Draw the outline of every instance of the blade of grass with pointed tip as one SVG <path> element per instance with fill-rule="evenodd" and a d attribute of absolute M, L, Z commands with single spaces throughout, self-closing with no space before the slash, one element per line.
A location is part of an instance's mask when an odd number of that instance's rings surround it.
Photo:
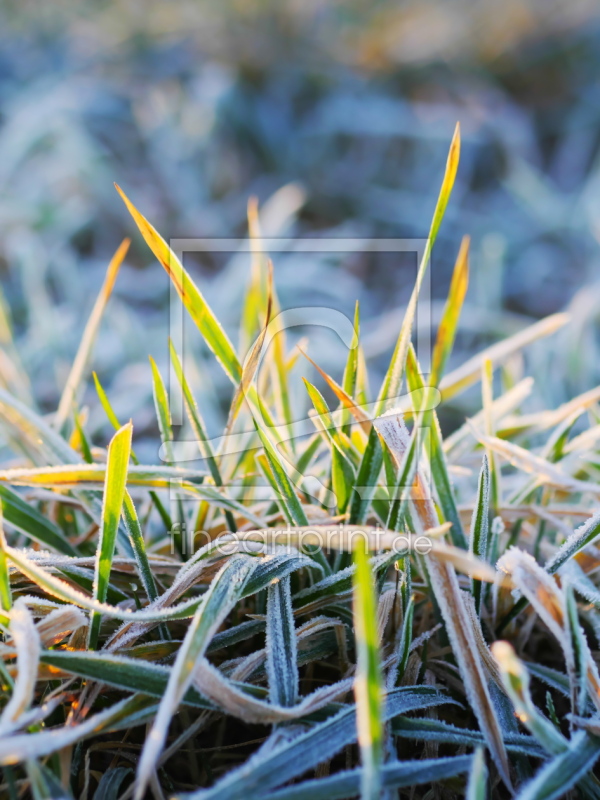
<path fill-rule="evenodd" d="M 421 286 L 454 184 L 458 168 L 460 156 L 460 127 L 458 122 L 450 146 L 444 176 L 435 209 L 429 233 L 419 267 L 416 282 L 402 324 L 400 332 L 391 361 L 379 394 L 376 416 L 384 412 L 388 401 L 392 401 L 400 393 L 407 354 L 410 342 L 419 293 Z"/>
<path fill-rule="evenodd" d="M 312 359 L 298 346 L 299 350 L 302 354 L 313 366 L 323 378 L 336 396 L 344 408 L 350 411 L 360 425 L 363 431 L 368 435 L 372 427 L 372 422 L 368 414 L 360 408 L 346 391 Z"/>
<path fill-rule="evenodd" d="M 266 314 L 268 299 L 267 259 L 263 249 L 258 208 L 258 202 L 255 197 L 251 197 L 248 202 L 247 211 L 249 237 L 251 249 L 251 275 L 242 312 L 240 345 L 242 354 L 248 350 L 263 324 Z"/>
<path fill-rule="evenodd" d="M 359 542 L 354 551 L 354 560 L 356 567 L 353 580 L 354 588 L 353 608 L 357 658 L 357 667 L 354 685 L 356 705 L 358 739 L 361 755 L 362 768 L 361 777 L 361 800 L 376 800 L 380 797 L 381 777 L 380 773 L 383 754 L 383 725 L 382 721 L 384 702 L 377 629 L 373 622 L 377 617 L 377 611 L 372 573 L 363 543 Z"/>
<path fill-rule="evenodd" d="M 105 280 L 88 321 L 80 342 L 78 350 L 69 375 L 67 379 L 53 423 L 55 428 L 60 431 L 63 427 L 73 409 L 77 393 L 92 352 L 93 347 L 104 311 L 111 294 L 121 265 L 128 251 L 130 244 L 130 240 L 125 238 L 110 261 Z"/>
<path fill-rule="evenodd" d="M 121 424 L 117 417 L 103 388 L 95 372 L 93 372 L 93 377 L 97 394 L 109 421 L 115 430 L 121 429 Z M 157 494 L 153 491 L 149 493 L 152 501 L 166 529 L 166 530 L 173 530 L 173 523 L 171 518 Z M 140 463 L 132 447 L 131 454 L 131 459 L 135 465 Z"/>
<path fill-rule="evenodd" d="M 355 472 L 356 454 L 352 443 L 341 429 L 336 428 L 329 409 L 324 399 L 316 387 L 303 379 L 317 415 L 312 418 L 331 448 L 331 466 L 332 488 L 337 500 L 337 506 L 339 513 L 344 513 L 350 499 L 355 479 Z"/>
<path fill-rule="evenodd" d="M 490 475 L 487 457 L 484 455 L 479 478 L 476 502 L 472 516 L 469 549 L 477 557 L 485 559 L 487 554 L 488 544 Z M 481 581 L 473 580 L 472 587 L 477 613 L 481 612 L 482 590 Z"/>
<path fill-rule="evenodd" d="M 446 168 L 424 252 L 419 267 L 416 283 L 407 308 L 389 367 L 378 396 L 375 416 L 379 416 L 386 408 L 386 404 L 396 398 L 400 392 L 408 353 L 418 298 L 422 282 L 431 254 L 450 196 L 456 176 L 460 154 L 460 129 L 457 125 L 450 147 Z M 383 458 L 381 446 L 376 435 L 370 435 L 357 476 L 357 486 L 374 487 L 380 474 Z M 352 498 L 350 509 L 350 521 L 357 524 L 363 522 L 370 503 L 369 497 L 361 497 L 356 490 Z"/>
<path fill-rule="evenodd" d="M 438 386 L 443 374 L 447 360 L 451 353 L 455 338 L 459 319 L 468 285 L 469 277 L 469 237 L 464 237 L 461 245 L 454 269 L 448 296 L 442 315 L 433 352 L 430 385 Z"/>
<path fill-rule="evenodd" d="M 97 551 L 94 587 L 94 599 L 101 603 L 105 602 L 121 513 L 126 489 L 127 471 L 130 455 L 132 435 L 132 424 L 128 423 L 115 434 L 108 448 L 101 527 Z M 97 649 L 101 618 L 99 614 L 93 613 L 91 617 L 88 642 L 90 649 Z"/>
<path fill-rule="evenodd" d="M 132 216 L 146 242 L 171 279 L 185 307 L 211 350 L 234 385 L 237 386 L 242 376 L 242 367 L 233 347 L 224 330 L 200 291 L 175 254 L 161 236 L 142 214 L 137 210 L 119 186 L 115 185 L 128 210 Z"/>
<path fill-rule="evenodd" d="M 350 398 L 355 396 L 357 384 L 358 360 L 359 352 L 360 318 L 359 303 L 356 301 L 353 326 L 354 330 L 354 340 L 350 346 L 342 380 L 342 388 L 346 396 Z M 342 431 L 349 437 L 351 430 L 351 421 L 349 412 L 346 409 L 342 414 Z M 344 408 L 343 402 L 341 407 Z"/>

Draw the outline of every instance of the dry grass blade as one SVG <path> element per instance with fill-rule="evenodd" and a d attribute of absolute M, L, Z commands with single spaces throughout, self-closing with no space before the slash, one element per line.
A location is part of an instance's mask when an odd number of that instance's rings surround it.
<path fill-rule="evenodd" d="M 572 698 L 576 693 L 576 682 L 575 677 L 576 661 L 572 638 L 569 634 L 570 626 L 564 594 L 560 590 L 555 579 L 536 563 L 534 558 L 525 552 L 513 547 L 502 556 L 498 563 L 498 569 L 510 575 L 514 584 L 529 601 L 561 646 L 570 678 Z M 597 670 L 586 640 L 583 634 L 578 639 L 579 646 L 584 650 L 587 663 L 586 673 L 589 694 L 597 709 L 600 710 L 600 683 Z"/>
<path fill-rule="evenodd" d="M 95 304 L 85 329 L 73 364 L 65 385 L 57 411 L 53 421 L 54 428 L 61 431 L 69 416 L 73 412 L 76 395 L 90 357 L 103 314 L 111 294 L 121 265 L 127 254 L 130 244 L 130 240 L 126 238 L 121 244 L 110 261 L 104 283 Z"/>
<path fill-rule="evenodd" d="M 501 777 L 508 788 L 512 788 L 509 772 L 509 766 L 500 723 L 488 689 L 487 679 L 478 649 L 478 640 L 484 636 L 479 632 L 476 636 L 473 627 L 479 623 L 469 617 L 455 571 L 451 563 L 441 560 L 432 550 L 427 563 L 427 570 L 450 640 L 453 652 L 461 671 L 467 696 L 480 725 L 490 751 Z M 423 501 L 415 502 L 414 506 L 423 528 L 430 529 L 437 523 L 437 514 L 432 501 L 427 497 Z M 397 418 L 395 427 L 392 421 L 382 434 L 392 449 L 401 450 L 403 446 L 403 425 Z"/>
<path fill-rule="evenodd" d="M 565 313 L 557 313 L 537 322 L 520 332 L 486 349 L 470 359 L 460 367 L 445 376 L 440 383 L 443 400 L 447 401 L 478 381 L 480 377 L 483 362 L 487 359 L 491 360 L 495 366 L 504 362 L 515 353 L 537 340 L 550 335 L 566 325 L 569 320 L 569 315 Z"/>

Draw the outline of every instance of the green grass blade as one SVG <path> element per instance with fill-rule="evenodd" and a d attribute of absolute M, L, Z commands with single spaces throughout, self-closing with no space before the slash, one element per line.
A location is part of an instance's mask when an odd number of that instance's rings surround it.
<path fill-rule="evenodd" d="M 382 788 L 389 790 L 404 788 L 411 789 L 416 785 L 433 783 L 465 773 L 469 770 L 473 758 L 470 754 L 447 757 L 399 762 L 382 766 Z M 363 770 L 352 770 L 338 773 L 320 779 L 308 780 L 266 795 L 263 800 L 343 800 L 357 795 L 363 778 Z"/>
<path fill-rule="evenodd" d="M 485 560 L 488 548 L 489 508 L 490 480 L 490 474 L 487 456 L 484 456 L 479 478 L 476 502 L 472 517 L 469 548 L 474 555 Z M 481 612 L 482 592 L 481 580 L 472 580 L 472 587 L 477 613 Z"/>
<path fill-rule="evenodd" d="M 446 521 L 452 523 L 450 534 L 453 544 L 459 548 L 467 549 L 467 542 L 454 497 L 454 491 L 450 478 L 446 458 L 443 447 L 442 435 L 437 415 L 434 410 L 425 410 L 422 424 L 429 432 L 429 450 L 431 474 L 441 509 Z M 407 378 L 408 388 L 412 392 L 425 390 L 425 384 L 412 345 L 409 349 L 407 361 Z"/>
<path fill-rule="evenodd" d="M 381 766 L 383 754 L 383 726 L 382 722 L 384 699 L 377 633 L 377 627 L 374 623 L 377 617 L 377 609 L 373 577 L 363 542 L 359 542 L 354 551 L 356 570 L 354 574 L 354 618 L 357 658 L 357 667 L 354 686 L 357 711 L 358 740 L 360 748 L 362 765 L 361 782 L 361 800 L 379 800 L 381 788 Z"/>
<path fill-rule="evenodd" d="M 347 396 L 351 398 L 355 396 L 357 385 L 357 380 L 359 357 L 360 315 L 359 304 L 357 300 L 355 307 L 354 323 L 355 341 L 349 350 L 342 381 L 342 388 Z M 348 437 L 350 434 L 350 427 L 351 417 L 349 411 L 342 406 L 342 430 Z"/>
<path fill-rule="evenodd" d="M 266 638 L 267 670 L 269 685 L 269 696 L 271 703 L 281 706 L 292 706 L 297 702 L 299 687 L 297 645 L 291 599 L 290 578 L 286 577 L 272 581 L 268 587 L 266 625 Z"/>
<path fill-rule="evenodd" d="M 6 551 L 6 543 L 3 526 L 2 513 L 0 510 L 0 608 L 4 611 L 10 611 L 12 604 L 12 597 L 7 556 Z M 8 625 L 9 621 L 5 615 L 0 615 L 0 622 L 5 625 Z"/>
<path fill-rule="evenodd" d="M 126 489 L 127 471 L 130 455 L 132 435 L 132 424 L 128 423 L 115 434 L 108 449 L 102 518 L 97 554 L 94 587 L 94 599 L 102 603 L 106 600 L 106 596 L 117 537 L 120 518 Z M 99 614 L 93 613 L 91 617 L 88 642 L 90 649 L 96 649 L 99 635 L 101 619 Z"/>
<path fill-rule="evenodd" d="M 148 561 L 142 530 L 133 501 L 126 488 L 123 497 L 123 506 L 122 510 L 124 522 L 129 535 L 141 579 L 148 598 L 151 602 L 158 597 L 158 593 L 152 570 Z"/>
<path fill-rule="evenodd" d="M 200 412 L 187 380 L 179 357 L 170 339 L 169 341 L 170 355 L 175 374 L 181 386 L 187 413 L 202 456 L 206 461 L 212 477 L 217 486 L 222 486 L 223 482 L 215 456 Z"/>
<path fill-rule="evenodd" d="M 304 526 L 309 524 L 305 513 L 292 482 L 289 477 L 276 447 L 266 432 L 260 428 L 257 428 L 258 434 L 263 445 L 265 455 L 271 471 L 279 497 L 279 504 L 288 522 L 293 525 Z"/>
<path fill-rule="evenodd" d="M 121 425 L 99 380 L 96 373 L 94 371 L 93 376 L 95 387 L 102 406 L 109 421 L 115 430 L 119 430 Z M 173 523 L 171 518 L 157 494 L 151 491 L 150 495 L 153 503 L 167 531 L 173 530 Z M 140 463 L 132 447 L 131 454 L 131 460 L 135 465 Z"/>
<path fill-rule="evenodd" d="M 451 353 L 455 338 L 459 319 L 468 285 L 469 275 L 469 238 L 465 237 L 462 242 L 455 266 L 448 296 L 441 319 L 433 352 L 430 385 L 437 387 L 442 377 L 447 360 Z"/>
<path fill-rule="evenodd" d="M 396 686 L 400 683 L 405 672 L 410 652 L 410 648 L 412 641 L 412 635 L 414 612 L 414 598 L 411 596 L 404 612 L 398 650 L 398 660 L 396 670 Z"/>
<path fill-rule="evenodd" d="M 387 373 L 385 377 L 378 397 L 376 415 L 378 416 L 386 410 L 386 403 L 395 399 L 400 393 L 404 371 L 420 289 L 452 190 L 456 177 L 460 155 L 460 128 L 457 124 L 450 147 L 444 176 L 435 209 L 429 233 L 418 271 L 417 279 L 402 324 L 400 332 Z"/>
<path fill-rule="evenodd" d="M 171 417 L 167 391 L 162 377 L 154 359 L 150 356 L 149 358 L 152 372 L 154 404 L 161 438 L 167 454 L 167 460 L 171 465 L 174 461 L 172 449 L 173 434 L 171 422 Z"/>

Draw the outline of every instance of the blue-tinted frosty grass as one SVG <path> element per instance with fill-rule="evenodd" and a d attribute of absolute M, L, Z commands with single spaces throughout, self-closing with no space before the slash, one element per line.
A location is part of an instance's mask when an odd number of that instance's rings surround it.
<path fill-rule="evenodd" d="M 7 797 L 184 797 L 206 800 L 320 800 L 439 795 L 474 798 L 513 793 L 522 800 L 551 800 L 575 789 L 584 799 L 600 796 L 594 768 L 600 752 L 600 681 L 596 661 L 600 623 L 598 482 L 600 390 L 592 389 L 557 409 L 521 411 L 535 391 L 532 381 L 514 372 L 515 357 L 569 322 L 563 313 L 541 320 L 448 371 L 470 272 L 468 239 L 459 248 L 446 306 L 430 353 L 429 336 L 415 337 L 415 318 L 428 295 L 429 261 L 454 184 L 461 147 L 457 128 L 427 240 L 420 247 L 417 279 L 382 386 L 371 393 L 357 307 L 353 319 L 329 309 L 283 309 L 277 296 L 277 251 L 270 264 L 256 202 L 249 203 L 249 282 L 241 316 L 240 347 L 233 343 L 179 257 L 125 194 L 120 192 L 145 240 L 169 275 L 178 305 L 170 345 L 171 375 L 150 361 L 162 463 L 142 464 L 131 447 L 136 425 L 119 419 L 95 373 L 98 408 L 115 432 L 110 442 L 91 439 L 81 398 L 93 361 L 93 343 L 128 244 L 118 248 L 86 330 L 57 412 L 48 419 L 1 387 L 0 412 L 11 454 L 0 470 L 0 683 L 0 762 Z M 198 398 L 193 349 L 182 335 L 181 314 L 187 313 L 232 386 L 226 427 L 219 438 L 210 434 Z M 348 354 L 329 375 L 309 339 L 291 350 L 287 330 L 296 324 L 325 325 L 340 333 Z M 481 381 L 481 410 L 444 438 L 438 408 Z"/>

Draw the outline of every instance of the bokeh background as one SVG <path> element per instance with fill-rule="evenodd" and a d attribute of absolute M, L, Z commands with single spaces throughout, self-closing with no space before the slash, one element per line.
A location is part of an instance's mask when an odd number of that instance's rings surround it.
<path fill-rule="evenodd" d="M 454 362 L 552 312 L 567 309 L 574 315 L 570 327 L 527 352 L 526 363 L 512 366 L 535 374 L 538 392 L 530 402 L 550 407 L 598 383 L 600 368 L 598 331 L 600 199 L 600 9 L 594 0 L 404 0 L 212 0 L 127 0 L 37 3 L 0 3 L 0 278 L 6 309 L 0 332 L 5 350 L 12 349 L 4 323 L 11 320 L 15 347 L 31 388 L 2 361 L 2 380 L 16 382 L 46 412 L 53 411 L 110 257 L 124 235 L 132 235 L 133 244 L 102 326 L 93 362 L 121 418 L 133 416 L 142 445 L 154 432 L 148 353 L 167 366 L 169 280 L 145 246 L 112 186 L 116 180 L 165 237 L 245 236 L 247 198 L 258 197 L 267 235 L 341 237 L 421 237 L 426 236 L 454 124 L 461 120 L 463 147 L 459 178 L 431 265 L 434 319 L 446 292 L 460 239 L 466 232 L 472 236 L 471 281 Z M 373 257 L 359 251 L 326 257 L 292 254 L 275 259 L 275 276 L 282 305 L 330 305 L 351 314 L 355 298 L 361 298 L 364 343 L 375 376 L 385 368 L 416 271 L 408 258 Z M 240 258 L 193 261 L 190 268 L 234 339 L 249 262 Z M 199 344 L 193 344 L 194 380 L 209 426 L 218 426 L 223 383 Z M 312 354 L 337 376 L 346 354 L 331 334 L 320 334 Z M 476 393 L 459 398 L 444 418 L 449 427 L 478 403 Z M 92 432 L 105 425 L 101 412 L 91 411 Z"/>

